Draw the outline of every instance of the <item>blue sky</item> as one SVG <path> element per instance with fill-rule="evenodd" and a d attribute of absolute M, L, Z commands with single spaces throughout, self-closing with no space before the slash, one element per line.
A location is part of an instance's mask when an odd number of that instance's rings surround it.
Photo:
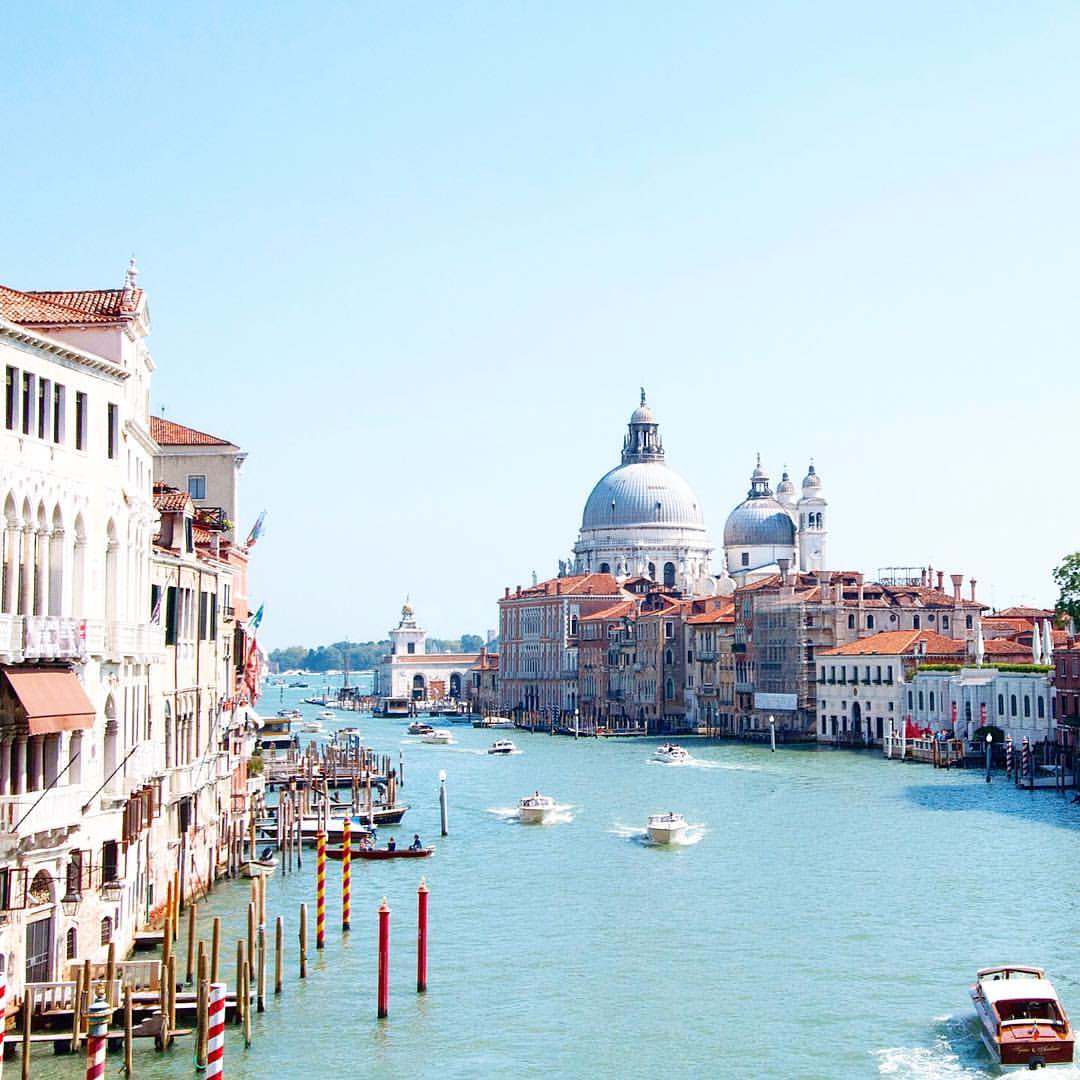
<path fill-rule="evenodd" d="M 27 5 L 5 12 L 7 110 L 1 282 L 26 289 L 118 286 L 133 251 L 151 300 L 156 408 L 177 421 L 230 438 L 245 448 L 242 528 L 265 506 L 268 526 L 254 556 L 253 598 L 266 604 L 263 639 L 269 645 L 381 637 L 408 592 L 424 625 L 444 637 L 494 627 L 501 589 L 550 573 L 571 548 L 590 486 L 614 463 L 641 384 L 660 418 L 669 460 L 695 488 L 716 543 L 760 451 L 775 480 L 785 462 L 798 481 L 813 455 L 830 499 L 830 564 L 860 570 L 925 563 L 979 578 L 981 598 L 996 605 L 1054 600 L 1050 568 L 1080 544 L 1080 513 L 1074 491 L 1077 314 L 1080 8 L 1064 4 L 432 4 L 192 5 Z"/>

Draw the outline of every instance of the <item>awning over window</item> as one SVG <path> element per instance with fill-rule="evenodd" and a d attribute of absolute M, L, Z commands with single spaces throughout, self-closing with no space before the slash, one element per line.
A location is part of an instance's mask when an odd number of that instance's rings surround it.
<path fill-rule="evenodd" d="M 3 675 L 26 715 L 29 735 L 37 735 L 91 728 L 95 719 L 95 710 L 75 674 L 71 671 L 43 669 L 8 669 L 3 669 Z"/>

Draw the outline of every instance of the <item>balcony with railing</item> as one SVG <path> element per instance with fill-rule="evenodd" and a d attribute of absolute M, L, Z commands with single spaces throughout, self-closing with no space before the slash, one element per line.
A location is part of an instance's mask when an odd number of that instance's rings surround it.
<path fill-rule="evenodd" d="M 71 660 L 83 662 L 90 656 L 119 662 L 126 658 L 147 661 L 162 657 L 164 645 L 164 632 L 161 626 L 147 623 L 127 623 L 110 620 L 95 620 L 62 616 L 26 615 L 2 615 L 0 619 L 0 659 L 15 662 L 30 660 Z"/>
<path fill-rule="evenodd" d="M 16 795 L 0 796 L 0 833 L 17 833 L 21 836 L 28 836 L 39 832 L 69 829 L 77 826 L 81 822 L 83 806 L 88 794 L 82 785 L 57 786 L 45 792 L 39 790 Z"/>

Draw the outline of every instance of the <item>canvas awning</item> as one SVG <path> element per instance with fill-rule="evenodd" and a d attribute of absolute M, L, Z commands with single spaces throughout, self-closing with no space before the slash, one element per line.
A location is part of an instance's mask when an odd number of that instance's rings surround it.
<path fill-rule="evenodd" d="M 4 668 L 3 675 L 26 715 L 29 735 L 49 734 L 64 731 L 87 729 L 94 725 L 95 710 L 75 674 L 71 671 L 36 668 L 16 670 Z"/>

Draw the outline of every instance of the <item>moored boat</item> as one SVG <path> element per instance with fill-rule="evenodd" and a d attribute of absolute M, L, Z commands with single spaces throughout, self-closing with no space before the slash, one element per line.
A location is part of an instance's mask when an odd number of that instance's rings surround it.
<path fill-rule="evenodd" d="M 997 1063 L 1002 1066 L 1022 1066 L 1031 1070 L 1048 1064 L 1071 1063 L 1074 1059 L 1074 1034 L 1069 1020 L 1053 986 L 1041 968 L 1015 965 L 979 969 L 976 983 L 970 991 L 979 1021 L 982 1040 Z"/>
<path fill-rule="evenodd" d="M 275 855 L 270 857 L 244 861 L 240 867 L 241 875 L 246 878 L 253 878 L 273 875 L 279 863 Z"/>
<path fill-rule="evenodd" d="M 548 796 L 542 795 L 537 791 L 531 796 L 527 796 L 519 800 L 518 809 L 519 818 L 521 822 L 531 824 L 543 824 L 553 815 L 556 809 L 556 804 L 554 799 Z"/>
<path fill-rule="evenodd" d="M 495 741 L 488 749 L 488 754 L 499 755 L 514 754 L 517 750 L 516 746 L 511 740 L 505 739 L 501 739 Z"/>
<path fill-rule="evenodd" d="M 688 826 L 684 817 L 680 814 L 673 812 L 663 814 L 650 815 L 647 822 L 647 833 L 650 841 L 655 844 L 668 844 L 680 842 Z"/>
<path fill-rule="evenodd" d="M 677 744 L 671 743 L 664 743 L 656 748 L 654 755 L 655 759 L 667 763 L 680 763 L 689 760 L 690 756 L 687 751 Z"/>

